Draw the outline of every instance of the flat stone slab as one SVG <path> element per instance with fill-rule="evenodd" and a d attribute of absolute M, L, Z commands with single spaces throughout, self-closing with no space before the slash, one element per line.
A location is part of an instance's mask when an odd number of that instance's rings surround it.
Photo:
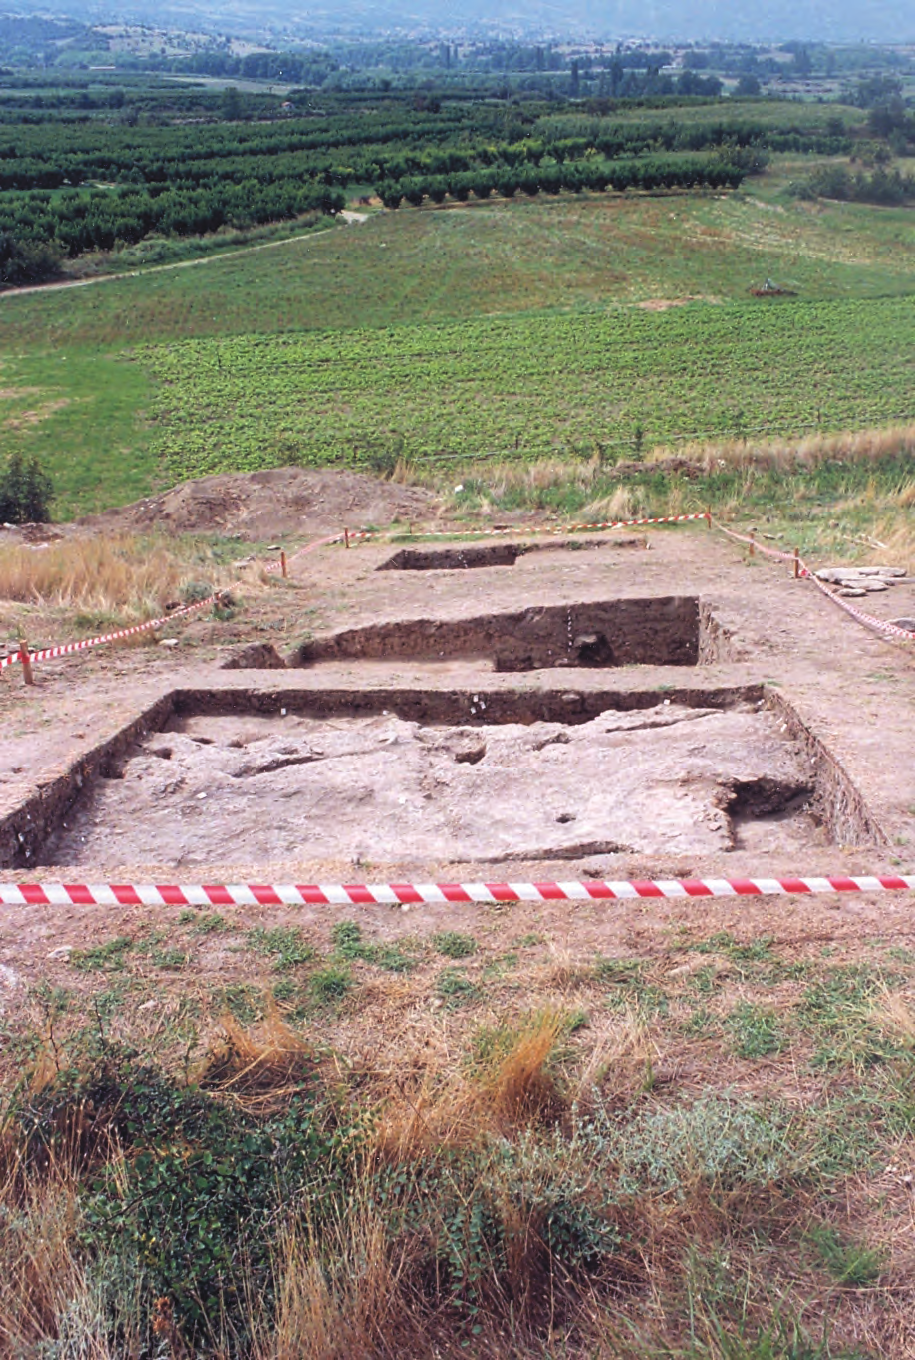
<path fill-rule="evenodd" d="M 889 583 L 905 578 L 907 574 L 907 568 L 889 566 L 835 566 L 818 569 L 815 573 L 818 579 L 828 582 L 838 583 L 845 582 L 863 584 L 865 580 L 876 579 Z"/>

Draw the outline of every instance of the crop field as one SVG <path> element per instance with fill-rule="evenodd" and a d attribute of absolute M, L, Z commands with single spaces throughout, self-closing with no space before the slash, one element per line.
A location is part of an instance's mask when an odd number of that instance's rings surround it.
<path fill-rule="evenodd" d="M 912 393 L 911 343 L 915 260 L 909 209 L 792 201 L 780 191 L 811 159 L 779 158 L 779 167 L 737 195 L 557 197 L 374 214 L 365 222 L 270 246 L 73 289 L 0 297 L 4 342 L 0 373 L 0 421 L 6 446 L 39 453 L 56 479 L 58 515 L 125 502 L 178 475 L 299 460 L 361 459 L 375 449 L 428 453 L 521 454 L 630 448 L 638 426 L 646 442 L 675 434 L 735 435 L 768 424 L 789 435 L 808 425 L 858 427 L 906 416 Z M 769 276 L 799 296 L 774 305 L 747 295 Z"/>
<path fill-rule="evenodd" d="M 198 336 L 399 325 L 495 314 L 575 308 L 699 295 L 737 301 L 768 277 L 797 290 L 804 299 L 877 297 L 915 292 L 915 257 L 910 210 L 849 203 L 806 203 L 785 198 L 781 192 L 790 180 L 825 162 L 809 158 L 779 158 L 779 168 L 732 195 L 594 195 L 501 201 L 377 214 L 364 223 L 277 245 L 66 292 L 0 297 L 5 341 L 12 349 L 130 344 L 138 336 L 150 342 Z M 136 256 L 126 252 L 125 267 L 135 268 Z"/>
<path fill-rule="evenodd" d="M 556 452 L 591 455 L 606 444 L 617 450 L 644 439 L 661 442 L 681 434 L 732 437 L 760 425 L 790 435 L 808 424 L 835 429 L 900 420 L 915 386 L 915 364 L 905 337 L 912 334 L 913 308 L 907 298 L 882 301 L 744 305 L 721 308 L 698 304 L 656 313 L 628 309 L 564 316 L 467 321 L 458 326 L 425 326 L 294 336 L 195 341 L 151 348 L 139 356 L 157 378 L 156 441 L 173 479 L 293 462 L 348 462 L 385 447 L 407 458 L 457 452 L 470 458 L 498 450 L 532 458 Z"/>

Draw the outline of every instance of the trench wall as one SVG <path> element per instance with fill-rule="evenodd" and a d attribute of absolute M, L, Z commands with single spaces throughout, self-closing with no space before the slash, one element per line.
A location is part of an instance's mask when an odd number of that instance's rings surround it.
<path fill-rule="evenodd" d="M 282 710 L 308 716 L 369 716 L 388 711 L 404 719 L 431 724 L 484 726 L 492 724 L 545 721 L 579 725 L 608 710 L 633 711 L 654 708 L 666 700 L 683 705 L 722 708 L 765 700 L 808 754 L 814 788 L 814 807 L 833 840 L 841 844 L 886 844 L 887 838 L 848 773 L 783 696 L 757 683 L 730 687 L 704 688 L 700 685 L 650 690 L 539 691 L 505 690 L 337 689 L 314 691 L 297 688 L 251 689 L 181 689 L 162 696 L 109 738 L 81 754 L 66 771 L 43 784 L 0 820 L 0 869 L 20 868 L 40 863 L 42 848 L 91 780 L 117 773 L 135 744 L 150 733 L 163 730 L 172 718 L 195 715 L 280 715 Z"/>
<path fill-rule="evenodd" d="M 490 659 L 497 671 L 518 671 L 565 666 L 607 667 L 638 664 L 690 666 L 698 665 L 701 620 L 699 600 L 692 596 L 670 596 L 530 608 L 514 613 L 493 614 L 458 620 L 419 619 L 385 623 L 347 630 L 304 644 L 291 660 L 293 665 L 306 666 L 317 662 L 350 659 Z"/>

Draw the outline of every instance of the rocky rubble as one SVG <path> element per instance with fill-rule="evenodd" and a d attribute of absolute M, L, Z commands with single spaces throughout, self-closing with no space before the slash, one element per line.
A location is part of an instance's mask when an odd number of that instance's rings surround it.
<path fill-rule="evenodd" d="M 902 567 L 882 566 L 837 566 L 823 568 L 816 571 L 815 575 L 819 580 L 839 586 L 838 594 L 848 597 L 862 597 L 869 593 L 883 592 L 907 576 L 907 569 Z"/>

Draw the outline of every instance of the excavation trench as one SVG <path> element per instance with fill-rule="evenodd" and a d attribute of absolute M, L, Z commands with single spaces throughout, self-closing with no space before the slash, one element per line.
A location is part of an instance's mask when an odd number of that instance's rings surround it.
<path fill-rule="evenodd" d="M 648 544 L 643 536 L 611 539 L 549 539 L 543 542 L 522 544 L 503 542 L 488 544 L 403 548 L 375 569 L 379 571 L 411 571 L 460 570 L 508 566 L 514 566 L 518 559 L 529 554 L 561 550 L 572 551 L 630 548 L 645 548 Z"/>
<path fill-rule="evenodd" d="M 37 853 L 46 864 L 197 864 L 330 860 L 380 863 L 580 861 L 584 872 L 605 872 L 607 856 L 656 854 L 716 854 L 733 849 L 794 854 L 829 840 L 818 811 L 817 773 L 802 742 L 785 734 L 757 688 L 730 691 L 631 695 L 618 707 L 608 693 L 414 692 L 331 693 L 226 691 L 177 693 L 153 730 L 137 731 L 111 751 L 47 829 Z"/>
<path fill-rule="evenodd" d="M 301 667 L 327 661 L 374 659 L 452 660 L 457 658 L 489 661 L 498 673 L 558 667 L 585 667 L 604 668 L 638 664 L 696 666 L 701 660 L 704 613 L 696 596 L 668 596 L 533 607 L 520 611 L 449 620 L 427 619 L 403 620 L 345 630 L 302 644 L 290 662 Z"/>

